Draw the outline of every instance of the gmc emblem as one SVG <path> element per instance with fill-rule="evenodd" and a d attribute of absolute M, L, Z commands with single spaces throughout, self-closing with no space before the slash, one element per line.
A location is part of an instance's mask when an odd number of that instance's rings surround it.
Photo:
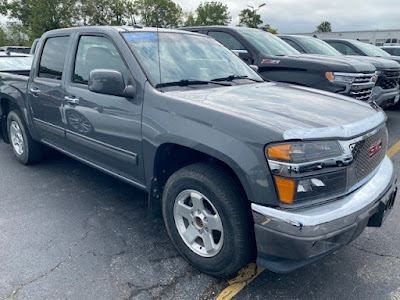
<path fill-rule="evenodd" d="M 382 140 L 380 140 L 380 141 L 371 147 L 369 149 L 369 156 L 370 158 L 377 154 L 381 149 L 382 147 Z"/>

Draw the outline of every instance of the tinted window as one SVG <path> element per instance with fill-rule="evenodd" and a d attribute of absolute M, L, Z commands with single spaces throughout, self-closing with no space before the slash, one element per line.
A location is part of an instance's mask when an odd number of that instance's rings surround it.
<path fill-rule="evenodd" d="M 387 39 L 386 42 L 387 43 L 391 43 L 391 39 Z"/>
<path fill-rule="evenodd" d="M 342 54 L 333 47 L 327 43 L 319 39 L 312 37 L 299 37 L 299 43 L 306 49 L 308 53 L 315 54 L 333 56 L 341 56 Z"/>
<path fill-rule="evenodd" d="M 222 32 L 211 31 L 207 34 L 214 38 L 226 47 L 231 50 L 246 50 L 244 46 L 235 38 L 229 34 Z"/>
<path fill-rule="evenodd" d="M 347 45 L 343 43 L 337 42 L 329 42 L 330 45 L 334 47 L 334 48 L 340 52 L 345 55 L 358 55 L 358 53 L 357 52 Z"/>
<path fill-rule="evenodd" d="M 305 52 L 301 47 L 300 49 L 300 46 L 293 41 L 291 40 L 283 39 L 283 40 L 298 51 L 302 53 L 306 53 Z"/>
<path fill-rule="evenodd" d="M 129 73 L 119 53 L 110 40 L 104 37 L 90 36 L 82 36 L 80 39 L 75 64 L 75 68 L 73 82 L 84 84 L 88 84 L 89 75 L 92 70 L 99 69 L 117 70 L 123 75 L 126 83 L 129 77 Z"/>
<path fill-rule="evenodd" d="M 39 77 L 49 78 L 54 79 L 61 80 L 63 70 L 67 51 L 67 47 L 69 42 L 69 37 L 55 37 L 53 38 L 49 38 L 46 42 L 43 51 L 40 63 L 39 72 Z"/>

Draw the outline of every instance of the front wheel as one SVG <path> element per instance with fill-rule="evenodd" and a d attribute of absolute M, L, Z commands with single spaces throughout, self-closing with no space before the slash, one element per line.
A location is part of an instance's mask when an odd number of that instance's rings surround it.
<path fill-rule="evenodd" d="M 167 231 L 178 250 L 190 263 L 203 272 L 216 277 L 229 277 L 233 275 L 251 259 L 255 251 L 254 242 L 253 225 L 249 204 L 244 194 L 229 172 L 217 166 L 204 164 L 195 164 L 183 168 L 172 175 L 166 183 L 163 196 L 163 214 Z"/>
<path fill-rule="evenodd" d="M 36 162 L 42 159 L 43 153 L 42 145 L 34 140 L 31 136 L 22 118 L 21 114 L 17 111 L 12 111 L 8 114 L 7 121 L 7 127 L 9 139 L 12 146 L 13 151 L 16 157 L 19 162 L 26 165 L 31 163 Z"/>

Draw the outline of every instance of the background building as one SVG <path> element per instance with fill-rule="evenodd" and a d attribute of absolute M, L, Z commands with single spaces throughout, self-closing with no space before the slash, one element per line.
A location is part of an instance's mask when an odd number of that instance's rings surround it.
<path fill-rule="evenodd" d="M 374 44 L 378 46 L 382 45 L 389 39 L 398 39 L 400 42 L 400 29 L 392 29 L 388 30 L 363 31 L 349 31 L 335 32 L 313 33 L 293 33 L 293 35 L 302 35 L 315 36 L 321 39 L 332 38 L 355 39 L 364 42 Z"/>

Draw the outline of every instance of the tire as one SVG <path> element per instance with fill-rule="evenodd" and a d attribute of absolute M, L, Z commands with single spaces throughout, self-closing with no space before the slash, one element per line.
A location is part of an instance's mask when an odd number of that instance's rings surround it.
<path fill-rule="evenodd" d="M 14 110 L 9 113 L 7 119 L 7 129 L 8 135 L 14 154 L 19 162 L 25 165 L 40 161 L 43 157 L 43 151 L 42 144 L 36 141 L 32 138 L 22 117 L 19 111 Z"/>
<path fill-rule="evenodd" d="M 174 244 L 183 257 L 200 271 L 215 277 L 229 278 L 250 261 L 255 253 L 254 224 L 252 220 L 249 201 L 229 172 L 217 166 L 200 163 L 187 166 L 174 173 L 168 180 L 165 186 L 163 196 L 163 215 L 166 228 Z M 203 203 L 203 210 L 197 210 Z M 207 237 L 212 237 L 212 244 Z"/>

